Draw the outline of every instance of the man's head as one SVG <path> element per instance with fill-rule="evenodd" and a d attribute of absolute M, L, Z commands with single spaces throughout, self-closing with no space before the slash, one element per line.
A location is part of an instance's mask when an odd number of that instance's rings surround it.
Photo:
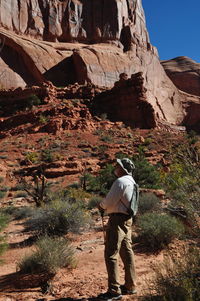
<path fill-rule="evenodd" d="M 116 176 L 119 177 L 123 176 L 124 175 L 132 175 L 133 170 L 135 169 L 135 165 L 134 164 L 131 160 L 127 158 L 122 158 L 124 159 L 117 159 L 117 164 L 115 168 L 115 172 L 114 170 Z"/>

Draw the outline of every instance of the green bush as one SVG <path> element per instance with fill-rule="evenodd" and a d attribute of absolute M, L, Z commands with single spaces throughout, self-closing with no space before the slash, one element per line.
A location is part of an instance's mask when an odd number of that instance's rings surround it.
<path fill-rule="evenodd" d="M 113 173 L 114 169 L 113 165 L 109 164 L 108 164 L 102 169 L 101 169 L 98 176 L 94 176 L 90 174 L 86 174 L 82 177 L 80 178 L 81 186 L 88 191 L 98 193 L 102 195 L 106 195 L 113 183 L 116 178 L 114 174 Z"/>
<path fill-rule="evenodd" d="M 198 220 L 200 216 L 200 200 L 199 196 L 200 188 L 200 162 L 199 158 L 200 154 L 200 150 L 197 149 L 187 145 L 182 145 L 174 149 L 172 157 L 172 163 L 170 167 L 170 172 L 162 174 L 162 184 L 169 198 L 172 200 L 171 205 L 173 207 L 180 207 L 184 209 L 186 213 L 186 217 L 185 222 L 192 225 L 193 230 L 198 233 L 200 230 Z"/>
<path fill-rule="evenodd" d="M 12 216 L 16 210 L 17 208 L 11 205 L 11 206 L 4 207 L 0 209 L 0 214 L 8 216 Z"/>
<path fill-rule="evenodd" d="M 36 251 L 32 254 L 23 258 L 18 264 L 18 270 L 24 273 L 39 273 L 43 272 L 49 274 L 55 274 L 59 268 L 68 267 L 74 267 L 75 263 L 74 252 L 72 248 L 66 239 L 60 238 L 51 238 L 47 236 L 38 240 L 36 244 Z"/>
<path fill-rule="evenodd" d="M 26 155 L 25 159 L 28 161 L 32 162 L 34 165 L 34 163 L 38 163 L 40 159 L 40 157 L 39 153 L 35 152 L 28 152 Z"/>
<path fill-rule="evenodd" d="M 9 217 L 3 214 L 0 214 L 0 231 L 1 233 L 6 226 L 7 226 L 8 222 L 9 219 L 7 218 Z M 8 245 L 7 244 L 5 241 L 5 238 L 2 236 L 0 236 L 0 256 L 2 255 L 5 250 L 6 250 Z"/>
<path fill-rule="evenodd" d="M 113 141 L 113 137 L 108 135 L 103 136 L 101 137 L 101 141 L 108 143 L 114 142 Z"/>
<path fill-rule="evenodd" d="M 141 156 L 137 156 L 132 159 L 135 165 L 134 178 L 140 187 L 147 188 L 157 189 L 160 188 L 160 173 L 156 167 L 149 163 L 145 157 Z"/>
<path fill-rule="evenodd" d="M 13 215 L 16 220 L 26 219 L 27 218 L 31 217 L 34 213 L 35 209 L 33 207 L 23 206 L 25 207 L 21 207 L 15 208 L 15 209 L 12 215 Z"/>
<path fill-rule="evenodd" d="M 199 284 L 200 280 L 200 269 L 199 271 L 200 263 L 200 254 L 199 249 L 191 249 L 180 252 L 179 258 L 175 257 L 174 254 L 168 254 L 168 255 L 163 264 L 158 266 L 155 270 L 155 275 L 153 280 L 153 284 L 149 288 L 148 296 L 142 300 L 176 301 L 200 301 L 200 288 Z"/>
<path fill-rule="evenodd" d="M 181 222 L 174 217 L 172 217 L 166 214 L 152 213 L 146 213 L 138 218 L 139 234 L 139 238 L 148 248 L 152 250 L 161 249 L 168 245 L 173 239 L 182 237 L 184 232 L 184 227 Z"/>
<path fill-rule="evenodd" d="M 90 210 L 94 208 L 97 208 L 98 204 L 102 201 L 102 198 L 98 197 L 92 197 L 89 201 L 87 205 L 87 208 Z"/>
<path fill-rule="evenodd" d="M 55 158 L 52 151 L 50 149 L 46 149 L 42 151 L 41 155 L 41 159 L 42 161 L 50 163 L 54 161 L 55 159 Z"/>
<path fill-rule="evenodd" d="M 141 193 L 140 195 L 138 211 L 141 214 L 143 214 L 149 211 L 156 211 L 161 207 L 159 203 L 160 203 L 160 201 L 158 197 L 153 193 L 148 192 L 146 193 Z"/>
<path fill-rule="evenodd" d="M 28 231 L 34 231 L 38 235 L 42 235 L 46 234 L 51 235 L 61 235 L 65 234 L 69 232 L 80 233 L 81 229 L 86 227 L 89 222 L 89 217 L 85 210 L 82 202 L 78 201 L 71 202 L 67 200 L 65 201 L 60 201 L 60 200 L 51 203 L 42 208 L 39 208 L 33 212 L 32 216 L 25 222 L 25 226 Z"/>
<path fill-rule="evenodd" d="M 6 195 L 6 191 L 4 191 L 0 190 L 0 199 L 3 199 Z"/>
<path fill-rule="evenodd" d="M 128 157 L 134 162 L 135 168 L 135 169 L 133 173 L 133 176 L 136 182 L 140 187 L 145 188 L 156 189 L 160 188 L 161 175 L 159 170 L 157 166 L 155 166 L 148 162 L 148 161 L 145 157 L 143 152 L 140 152 L 140 154 L 133 157 Z M 121 159 L 124 157 L 127 157 L 127 155 L 122 153 L 117 153 L 116 156 Z"/>

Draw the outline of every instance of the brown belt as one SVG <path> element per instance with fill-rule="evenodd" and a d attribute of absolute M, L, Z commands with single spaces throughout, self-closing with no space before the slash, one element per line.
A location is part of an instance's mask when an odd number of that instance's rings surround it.
<path fill-rule="evenodd" d="M 110 214 L 108 215 L 111 216 L 123 216 L 126 217 L 124 216 L 128 217 L 130 216 L 124 213 L 112 213 Z"/>

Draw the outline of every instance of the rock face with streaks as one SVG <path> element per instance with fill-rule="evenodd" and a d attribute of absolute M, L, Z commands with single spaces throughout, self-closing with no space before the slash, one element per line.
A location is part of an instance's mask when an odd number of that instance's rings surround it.
<path fill-rule="evenodd" d="M 148 34 L 146 29 L 144 13 L 141 0 L 67 0 L 63 1 L 57 0 L 1 0 L 0 5 L 0 25 L 5 28 L 13 31 L 19 34 L 23 34 L 49 41 L 71 42 L 98 43 L 107 41 L 111 41 L 122 44 L 126 50 L 130 49 L 132 43 L 145 42 L 149 42 Z"/>
<path fill-rule="evenodd" d="M 161 62 L 166 72 L 169 77 L 177 87 L 179 89 L 188 93 L 195 95 L 200 96 L 200 64 L 189 58 L 184 56 L 180 57 L 179 57 L 169 60 L 163 61 Z"/>

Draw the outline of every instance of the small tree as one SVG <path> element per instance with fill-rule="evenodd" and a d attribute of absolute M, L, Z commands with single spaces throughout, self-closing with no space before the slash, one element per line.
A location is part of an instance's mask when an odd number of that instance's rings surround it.
<path fill-rule="evenodd" d="M 34 176 L 33 184 L 29 184 L 24 180 L 22 178 L 20 182 L 24 185 L 22 185 L 22 189 L 27 192 L 27 193 L 34 201 L 36 205 L 36 207 L 41 207 L 47 200 L 47 196 L 48 184 L 44 175 L 39 176 L 35 175 L 37 176 Z"/>

